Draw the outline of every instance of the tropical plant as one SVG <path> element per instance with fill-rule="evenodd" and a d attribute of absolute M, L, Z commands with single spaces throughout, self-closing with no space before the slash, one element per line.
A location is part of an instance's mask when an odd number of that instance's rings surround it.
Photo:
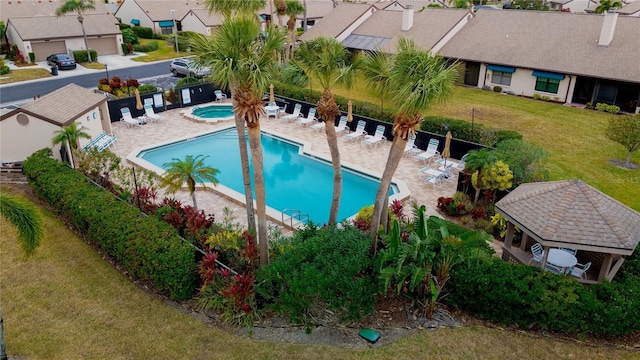
<path fill-rule="evenodd" d="M 54 136 L 52 140 L 52 145 L 56 145 L 60 144 L 65 145 L 70 156 L 71 162 L 74 169 L 77 165 L 75 160 L 74 153 L 79 147 L 79 139 L 82 138 L 91 139 L 91 136 L 86 132 L 87 128 L 80 124 L 76 122 L 72 122 L 70 125 L 62 127 L 61 129 L 54 132 Z"/>
<path fill-rule="evenodd" d="M 380 107 L 381 111 L 384 111 L 384 100 L 388 97 L 391 90 L 390 86 L 391 76 L 391 55 L 383 52 L 374 52 L 364 58 L 364 63 L 362 67 L 362 71 L 364 75 L 368 90 L 380 99 Z"/>
<path fill-rule="evenodd" d="M 217 13 L 223 15 L 224 18 L 227 19 L 235 15 L 242 14 L 246 15 L 253 14 L 264 7 L 266 3 L 266 0 L 205 0 L 205 8 L 211 13 Z"/>
<path fill-rule="evenodd" d="M 195 210 L 197 210 L 197 203 L 195 193 L 197 183 L 201 183 L 204 189 L 206 181 L 215 186 L 219 183 L 216 176 L 220 171 L 203 163 L 208 156 L 198 155 L 194 157 L 193 155 L 187 155 L 184 160 L 173 158 L 171 162 L 163 164 L 166 172 L 161 176 L 160 185 L 167 188 L 168 193 L 173 194 L 182 188 L 184 183 L 187 182 L 187 187 L 193 202 Z"/>
<path fill-rule="evenodd" d="M 543 163 L 548 153 L 542 147 L 534 145 L 520 139 L 509 139 L 499 142 L 496 146 L 495 154 L 497 158 L 503 161 L 508 165 L 514 176 L 512 180 L 514 188 L 523 183 L 538 181 L 544 181 L 547 177 L 547 171 Z"/>
<path fill-rule="evenodd" d="M 420 123 L 422 114 L 433 102 L 446 100 L 452 94 L 457 73 L 456 66 L 452 66 L 443 58 L 418 48 L 412 40 L 401 38 L 398 42 L 398 52 L 388 58 L 390 71 L 389 79 L 382 75 L 381 80 L 388 85 L 391 101 L 398 105 L 393 128 L 393 140 L 387 161 L 376 196 L 374 206 L 374 212 L 371 224 L 370 234 L 371 238 L 376 239 L 380 223 L 386 224 L 387 218 L 382 219 L 382 214 L 386 214 L 388 202 L 388 193 L 392 178 L 403 155 L 409 136 L 414 134 L 416 125 Z M 376 241 L 374 240 L 374 253 L 376 249 Z M 385 69 L 386 65 L 379 68 Z"/>
<path fill-rule="evenodd" d="M 28 257 L 34 254 L 36 250 L 40 245 L 44 236 L 44 227 L 41 214 L 38 212 L 37 208 L 27 201 L 16 197 L 0 193 L 0 215 L 7 220 L 17 231 L 17 239 L 22 250 L 25 256 Z M 4 336 L 3 316 L 0 311 L 0 359 L 7 359 Z"/>
<path fill-rule="evenodd" d="M 305 73 L 307 77 L 317 79 L 324 90 L 317 104 L 317 117 L 326 123 L 325 130 L 329 147 L 334 174 L 333 194 L 328 221 L 329 225 L 336 224 L 342 190 L 342 177 L 338 144 L 335 129 L 335 120 L 341 113 L 332 92 L 333 87 L 338 83 L 348 88 L 352 86 L 360 61 L 358 55 L 349 62 L 349 54 L 346 48 L 333 37 L 320 37 L 303 43 L 298 50 L 294 63 Z"/>
<path fill-rule="evenodd" d="M 286 13 L 289 17 L 287 24 L 287 30 L 289 34 L 289 42 L 285 56 L 289 59 L 293 58 L 293 55 L 297 38 L 295 28 L 296 23 L 298 15 L 305 13 L 305 7 L 297 0 L 286 0 Z"/>
<path fill-rule="evenodd" d="M 87 10 L 91 10 L 95 9 L 94 0 L 66 0 L 61 6 L 57 8 L 55 13 L 57 17 L 70 13 L 75 12 L 77 15 L 77 19 L 81 26 L 84 40 L 85 48 L 87 51 L 88 62 L 92 63 L 92 59 L 84 25 L 84 14 Z"/>
<path fill-rule="evenodd" d="M 273 0 L 276 9 L 276 13 L 278 18 L 278 26 L 281 28 L 283 25 L 282 19 L 284 15 L 286 15 L 287 6 L 287 2 L 284 0 Z"/>
<path fill-rule="evenodd" d="M 613 9 L 618 8 L 623 6 L 622 2 L 615 0 L 600 0 L 599 5 L 595 8 L 594 12 L 597 14 L 603 14 L 608 12 Z"/>
<path fill-rule="evenodd" d="M 496 158 L 494 153 L 488 149 L 484 148 L 483 149 L 471 151 L 468 154 L 466 158 L 466 167 L 472 175 L 477 171 L 478 175 L 476 180 L 476 184 L 483 184 L 482 178 L 484 173 L 483 170 L 489 166 L 494 163 Z M 474 201 L 473 205 L 475 206 L 479 198 L 480 192 L 482 187 L 473 185 L 476 190 Z"/>
<path fill-rule="evenodd" d="M 625 162 L 623 166 L 629 168 L 631 167 L 630 158 L 631 154 L 639 149 L 640 149 L 640 115 L 627 115 L 625 116 L 614 117 L 610 120 L 605 135 L 611 140 L 619 143 L 627 148 L 627 154 Z"/>
<path fill-rule="evenodd" d="M 264 113 L 261 99 L 272 80 L 271 75 L 275 67 L 276 55 L 282 48 L 287 34 L 270 25 L 267 29 L 265 36 L 261 36 L 261 27 L 254 14 L 239 14 L 226 20 L 210 38 L 199 35 L 194 37 L 193 46 L 201 63 L 211 67 L 213 80 L 223 87 L 231 89 L 240 149 L 246 146 L 244 127 L 244 121 L 248 129 L 248 137 L 252 156 L 253 178 L 255 189 L 257 224 L 261 266 L 269 262 L 268 251 L 265 190 L 260 125 L 260 118 Z M 245 189 L 250 186 L 248 170 L 248 157 L 246 161 L 242 158 L 244 173 Z M 247 197 L 247 206 L 253 201 L 251 197 Z"/>
<path fill-rule="evenodd" d="M 502 191 L 510 189 L 512 185 L 513 174 L 509 168 L 509 166 L 502 161 L 498 160 L 492 164 L 477 171 L 472 174 L 472 185 L 477 189 L 479 188 L 493 192 L 497 190 Z M 481 177 L 481 181 L 477 180 Z"/>

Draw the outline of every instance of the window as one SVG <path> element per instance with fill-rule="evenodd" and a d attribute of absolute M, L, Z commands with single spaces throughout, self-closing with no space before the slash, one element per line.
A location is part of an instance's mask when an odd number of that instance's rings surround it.
<path fill-rule="evenodd" d="M 536 91 L 540 91 L 550 93 L 557 94 L 560 81 L 561 80 L 542 77 L 537 77 L 535 88 Z"/>
<path fill-rule="evenodd" d="M 173 34 L 173 27 L 161 27 L 161 31 L 162 35 L 169 35 Z"/>
<path fill-rule="evenodd" d="M 491 82 L 494 84 L 497 84 L 506 86 L 510 86 L 512 74 L 513 73 L 500 71 L 493 70 Z"/>

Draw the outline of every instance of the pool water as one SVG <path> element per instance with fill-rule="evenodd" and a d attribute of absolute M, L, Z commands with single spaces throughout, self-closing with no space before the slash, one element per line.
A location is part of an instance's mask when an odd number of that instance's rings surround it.
<path fill-rule="evenodd" d="M 280 212 L 286 209 L 294 209 L 309 215 L 309 219 L 316 223 L 322 224 L 327 222 L 333 193 L 333 169 L 330 163 L 299 153 L 301 145 L 270 135 L 262 133 L 262 138 L 265 186 L 267 206 Z M 183 159 L 188 155 L 209 155 L 206 164 L 220 170 L 217 176 L 219 183 L 244 195 L 244 189 L 236 128 L 231 128 L 190 139 L 142 151 L 137 156 L 159 167 L 175 158 Z M 364 206 L 373 204 L 379 184 L 379 180 L 343 167 L 343 187 L 338 219 L 344 219 L 353 216 Z M 397 192 L 396 186 L 391 186 L 390 195 Z"/>
<path fill-rule="evenodd" d="M 197 107 L 192 110 L 192 114 L 201 118 L 210 119 L 234 118 L 233 106 L 230 104 L 226 105 L 212 105 L 204 107 Z"/>

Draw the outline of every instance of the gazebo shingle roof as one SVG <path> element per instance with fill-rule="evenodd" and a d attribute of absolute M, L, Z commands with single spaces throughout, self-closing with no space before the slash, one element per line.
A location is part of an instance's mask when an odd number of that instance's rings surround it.
<path fill-rule="evenodd" d="M 523 184 L 496 203 L 496 209 L 518 226 L 529 230 L 543 241 L 581 246 L 602 252 L 606 248 L 610 251 L 625 255 L 631 254 L 640 241 L 640 214 L 628 207 L 579 180 L 560 181 Z"/>
<path fill-rule="evenodd" d="M 68 125 L 90 109 L 107 100 L 104 96 L 72 83 L 61 88 L 36 100 L 23 105 L 20 109 L 45 119 L 52 123 L 64 126 Z M 64 106 L 59 105 L 64 103 Z"/>

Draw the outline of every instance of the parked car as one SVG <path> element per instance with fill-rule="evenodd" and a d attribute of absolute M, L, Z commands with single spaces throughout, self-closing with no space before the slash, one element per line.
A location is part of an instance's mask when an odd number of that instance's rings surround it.
<path fill-rule="evenodd" d="M 170 63 L 169 67 L 174 76 L 178 76 L 178 74 L 184 75 L 186 76 L 199 78 L 209 76 L 211 73 L 211 69 L 208 67 L 204 67 L 200 65 L 189 59 L 175 59 Z"/>
<path fill-rule="evenodd" d="M 46 58 L 46 61 L 49 66 L 56 66 L 60 69 L 75 69 L 77 65 L 75 59 L 66 54 L 52 54 Z"/>

